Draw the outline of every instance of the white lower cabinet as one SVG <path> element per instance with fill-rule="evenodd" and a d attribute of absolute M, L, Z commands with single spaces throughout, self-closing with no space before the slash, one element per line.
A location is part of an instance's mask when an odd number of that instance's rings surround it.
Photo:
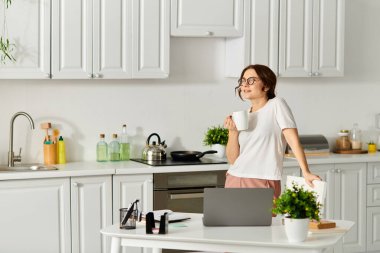
<path fill-rule="evenodd" d="M 380 206 L 376 207 L 368 207 L 367 210 L 367 251 L 369 252 L 373 251 L 376 252 L 380 252 Z"/>
<path fill-rule="evenodd" d="M 333 164 L 311 165 L 310 168 L 313 173 L 318 174 L 321 178 L 327 182 L 327 193 L 324 205 L 325 213 L 324 217 L 328 219 L 340 219 L 354 221 L 356 225 L 343 237 L 343 249 L 345 253 L 352 252 L 366 252 L 366 191 L 364 190 L 366 185 L 366 163 L 351 163 L 349 164 Z"/>
<path fill-rule="evenodd" d="M 71 253 L 70 208 L 70 178 L 53 179 L 40 179 L 18 180 L 0 181 L 0 239 L 0 252 L 9 253 Z"/>
<path fill-rule="evenodd" d="M 380 252 L 380 163 L 378 162 L 368 163 L 367 180 L 367 252 Z"/>
<path fill-rule="evenodd" d="M 140 201 L 139 208 L 144 212 L 153 210 L 153 174 L 142 174 L 138 175 L 115 175 L 113 178 L 113 224 L 120 224 L 120 218 L 119 209 L 122 208 L 129 207 L 129 204 L 137 199 L 141 200 Z M 129 247 L 123 247 L 122 252 L 134 253 L 141 252 L 146 253 L 152 251 L 147 248 Z"/>
<path fill-rule="evenodd" d="M 101 229 L 112 224 L 112 176 L 88 176 L 86 177 L 71 177 L 71 208 L 72 242 L 72 253 L 103 253 L 110 252 L 110 238 L 100 234 L 100 229 Z"/>

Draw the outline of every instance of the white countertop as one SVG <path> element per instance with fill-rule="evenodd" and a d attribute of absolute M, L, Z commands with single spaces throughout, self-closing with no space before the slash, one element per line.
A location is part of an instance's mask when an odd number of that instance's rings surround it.
<path fill-rule="evenodd" d="M 302 249 L 306 252 L 318 252 L 311 249 L 323 249 L 335 245 L 345 233 L 351 229 L 355 222 L 348 221 L 335 221 L 341 232 L 332 232 L 327 230 L 321 233 L 310 233 L 304 242 L 294 243 L 290 243 L 287 239 L 284 228 L 281 224 L 281 216 L 272 219 L 272 226 L 214 227 L 207 227 L 203 225 L 202 220 L 203 214 L 187 214 L 191 219 L 183 222 L 179 225 L 175 223 L 169 225 L 169 233 L 162 235 L 146 234 L 145 229 L 145 224 L 139 223 L 137 229 L 129 230 L 120 230 L 118 224 L 107 227 L 101 230 L 101 234 L 117 238 L 122 238 L 120 244 L 134 246 L 143 244 L 147 247 L 151 247 L 194 250 L 205 250 L 223 252 L 252 252 L 258 249 L 268 249 L 264 252 L 298 252 Z"/>
<path fill-rule="evenodd" d="M 101 163 L 93 161 L 91 162 L 75 162 L 62 165 L 54 165 L 60 170 L 50 171 L 11 172 L 1 171 L 0 174 L 0 180 L 22 179 L 43 178 L 66 177 L 103 175 L 124 174 L 144 174 L 172 172 L 206 171 L 219 170 L 227 170 L 230 166 L 227 164 L 215 164 L 195 165 L 163 166 L 155 167 L 131 161 L 123 162 L 107 162 Z M 331 153 L 329 156 L 319 157 L 307 157 L 309 165 L 316 164 L 345 163 L 372 162 L 380 162 L 380 152 L 373 154 L 344 155 Z M 298 166 L 297 160 L 293 158 L 286 158 L 284 161 L 284 167 Z"/>

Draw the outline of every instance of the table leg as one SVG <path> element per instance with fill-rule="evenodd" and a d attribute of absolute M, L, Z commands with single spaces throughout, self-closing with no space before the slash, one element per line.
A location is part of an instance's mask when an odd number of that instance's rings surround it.
<path fill-rule="evenodd" d="M 111 253 L 120 253 L 121 251 L 121 239 L 118 237 L 112 237 L 111 246 Z"/>

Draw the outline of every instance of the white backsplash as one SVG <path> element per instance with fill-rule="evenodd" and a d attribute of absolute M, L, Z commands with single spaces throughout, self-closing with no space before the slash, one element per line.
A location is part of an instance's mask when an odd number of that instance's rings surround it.
<path fill-rule="evenodd" d="M 248 104 L 241 101 L 234 94 L 236 79 L 224 78 L 224 40 L 219 38 L 172 38 L 171 47 L 170 78 L 162 80 L 0 80 L 0 114 L 2 119 L 0 123 L 0 164 L 6 163 L 7 159 L 10 117 L 17 111 L 27 111 L 36 122 L 36 130 L 31 131 L 26 119 L 20 117 L 15 120 L 14 148 L 16 153 L 22 146 L 24 161 L 42 161 L 42 142 L 44 133 L 40 128 L 40 123 L 48 121 L 59 128 L 66 142 L 68 161 L 95 160 L 95 147 L 100 132 L 105 134 L 108 141 L 112 133 L 120 133 L 122 124 L 126 123 L 131 137 L 132 149 L 132 156 L 140 155 L 148 135 L 154 132 L 158 133 L 168 146 L 168 151 L 185 149 L 203 151 L 210 148 L 202 145 L 203 135 L 209 126 L 222 124 L 225 116 L 234 111 L 246 108 Z M 300 134 L 324 134 L 332 145 L 339 129 L 352 129 L 353 123 L 358 123 L 364 134 L 364 141 L 377 137 L 379 131 L 375 126 L 375 115 L 380 112 L 380 47 L 380 33 L 376 32 L 376 24 L 380 23 L 380 18 L 376 12 L 380 7 L 380 1 L 362 0 L 363 1 L 347 0 L 346 11 L 345 78 L 279 78 L 277 95 L 285 98 L 292 109 L 297 122 Z"/>

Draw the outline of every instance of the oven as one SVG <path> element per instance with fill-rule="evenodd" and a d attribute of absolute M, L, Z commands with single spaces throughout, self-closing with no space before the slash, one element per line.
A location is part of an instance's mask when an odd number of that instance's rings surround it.
<path fill-rule="evenodd" d="M 176 212 L 203 213 L 203 196 L 204 188 L 213 188 L 217 187 L 224 188 L 226 170 L 222 170 L 220 171 L 180 172 L 172 173 L 156 173 L 153 175 L 154 185 L 154 196 L 153 200 L 154 210 L 165 209 L 169 209 Z"/>

